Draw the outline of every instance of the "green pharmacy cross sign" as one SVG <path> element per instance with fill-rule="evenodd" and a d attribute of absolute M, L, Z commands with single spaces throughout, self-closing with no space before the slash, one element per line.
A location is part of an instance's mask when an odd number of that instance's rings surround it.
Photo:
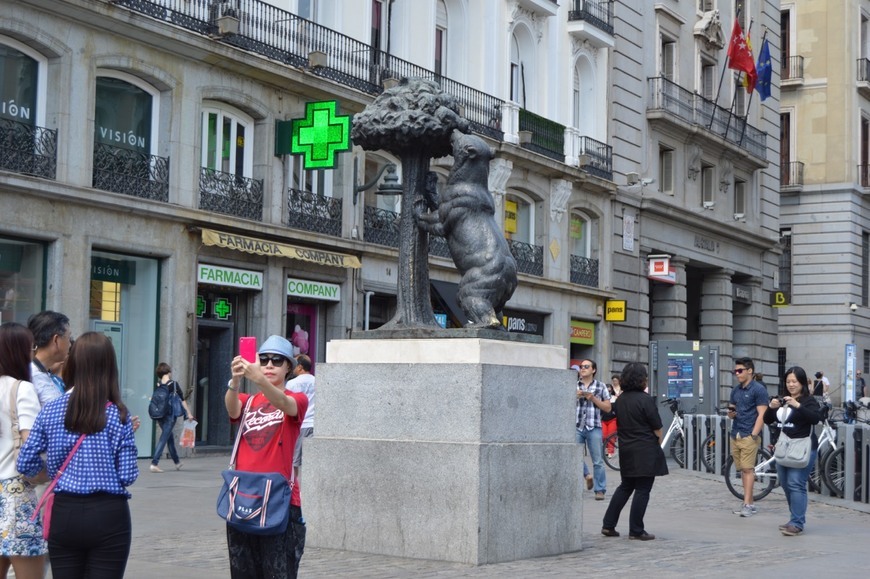
<path fill-rule="evenodd" d="M 213 311 L 214 315 L 217 319 L 224 320 L 228 319 L 232 312 L 232 307 L 230 301 L 226 298 L 221 297 L 221 298 L 216 299 L 213 305 Z"/>
<path fill-rule="evenodd" d="M 202 295 L 197 295 L 196 300 L 196 317 L 201 318 L 205 312 L 206 308 L 206 302 Z"/>
<path fill-rule="evenodd" d="M 334 168 L 336 164 L 336 153 L 351 150 L 350 131 L 350 115 L 338 115 L 338 101 L 307 102 L 305 118 L 293 119 L 291 123 L 290 152 L 296 155 L 302 155 L 304 169 L 309 170 Z"/>

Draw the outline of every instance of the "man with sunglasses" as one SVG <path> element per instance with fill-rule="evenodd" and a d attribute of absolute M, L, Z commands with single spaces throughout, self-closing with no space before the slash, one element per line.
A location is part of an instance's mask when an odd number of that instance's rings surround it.
<path fill-rule="evenodd" d="M 605 384 L 595 378 L 597 371 L 597 364 L 592 360 L 586 359 L 580 362 L 577 395 L 576 420 L 576 439 L 579 444 L 585 444 L 593 465 L 593 489 L 596 500 L 604 500 L 606 489 L 606 475 L 603 454 L 602 426 L 601 412 L 611 412 L 610 394 Z"/>
<path fill-rule="evenodd" d="M 735 359 L 733 372 L 738 382 L 732 389 L 728 410 L 728 417 L 732 419 L 731 440 L 731 452 L 735 468 L 741 472 L 744 491 L 743 507 L 733 512 L 742 517 L 750 517 L 756 513 L 753 496 L 753 486 L 755 478 L 754 469 L 764 423 L 763 418 L 769 403 L 769 397 L 766 389 L 754 380 L 754 363 L 748 356 Z"/>

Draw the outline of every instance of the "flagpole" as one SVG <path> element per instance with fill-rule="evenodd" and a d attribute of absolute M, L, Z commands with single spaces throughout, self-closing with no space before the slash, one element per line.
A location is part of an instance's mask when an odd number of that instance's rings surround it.
<path fill-rule="evenodd" d="M 735 89 L 732 99 L 732 103 L 729 109 L 729 114 L 725 129 L 723 136 L 727 140 L 728 131 L 730 127 L 731 120 L 734 115 L 733 112 L 735 107 L 737 91 Z M 744 36 L 748 39 L 751 32 L 753 21 L 751 18 Z M 746 73 L 741 70 L 737 79 L 739 84 L 743 77 Z M 745 131 L 745 119 L 743 130 Z M 742 141 L 742 133 L 741 135 L 741 143 Z M 751 98 L 751 92 L 750 94 L 750 100 Z M 712 130 L 712 123 L 711 128 Z"/>
<path fill-rule="evenodd" d="M 748 99 L 745 113 L 744 118 L 744 122 L 741 133 L 740 138 L 738 142 L 738 146 L 742 146 L 742 142 L 745 134 L 746 126 L 748 123 L 748 113 L 752 100 L 755 90 L 749 94 L 749 99 Z M 759 49 L 760 52 L 763 47 L 766 37 L 768 31 L 765 26 Z"/>
<path fill-rule="evenodd" d="M 728 67 L 729 58 L 726 53 L 726 56 L 720 77 L 720 81 L 717 90 L 716 97 L 713 103 L 718 106 L 718 102 L 721 92 L 721 88 L 724 78 L 725 73 Z M 711 120 L 708 129 L 712 130 L 713 123 L 715 119 L 715 107 L 714 110 L 714 114 L 711 115 Z M 735 16 L 735 21 L 739 21 L 740 10 L 738 10 Z M 732 31 L 732 36 L 729 40 L 729 47 L 730 49 L 730 44 L 733 39 L 733 29 Z"/>

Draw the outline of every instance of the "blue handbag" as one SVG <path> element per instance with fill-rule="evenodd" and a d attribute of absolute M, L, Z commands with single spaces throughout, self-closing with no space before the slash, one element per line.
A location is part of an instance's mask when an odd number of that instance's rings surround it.
<path fill-rule="evenodd" d="M 294 484 L 293 475 L 289 481 L 280 473 L 267 473 L 243 471 L 234 469 L 239 444 L 244 426 L 244 416 L 248 411 L 253 395 L 248 400 L 243 412 L 241 424 L 235 442 L 228 469 L 222 472 L 223 484 L 217 499 L 217 514 L 226 521 L 229 526 L 241 532 L 258 535 L 272 535 L 281 534 L 286 531 L 290 517 L 290 505 L 292 490 Z"/>

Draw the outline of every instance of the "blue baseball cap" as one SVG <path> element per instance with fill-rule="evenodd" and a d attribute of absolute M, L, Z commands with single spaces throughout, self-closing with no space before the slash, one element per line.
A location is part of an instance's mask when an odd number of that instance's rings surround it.
<path fill-rule="evenodd" d="M 258 354 L 277 354 L 285 357 L 290 361 L 291 369 L 296 367 L 297 363 L 293 355 L 293 349 L 291 343 L 284 337 L 277 335 L 271 335 L 261 346 L 258 351 Z"/>

